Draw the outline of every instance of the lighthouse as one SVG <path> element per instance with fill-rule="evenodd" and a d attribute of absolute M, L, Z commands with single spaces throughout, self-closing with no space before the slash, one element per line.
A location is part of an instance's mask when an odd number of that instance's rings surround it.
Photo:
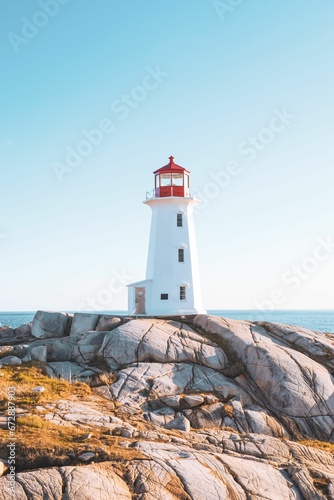
<path fill-rule="evenodd" d="M 202 302 L 198 262 L 194 221 L 194 207 L 201 201 L 190 191 L 190 172 L 174 162 L 174 156 L 169 156 L 169 163 L 154 172 L 154 190 L 147 194 L 144 203 L 152 209 L 152 217 L 146 275 L 146 279 L 129 285 L 129 315 L 158 316 L 187 315 L 191 314 L 206 313 L 203 307 Z"/>

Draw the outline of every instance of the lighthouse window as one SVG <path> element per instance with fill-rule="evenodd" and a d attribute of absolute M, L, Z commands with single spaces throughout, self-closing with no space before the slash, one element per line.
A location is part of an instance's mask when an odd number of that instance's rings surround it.
<path fill-rule="evenodd" d="M 160 178 L 161 185 L 162 187 L 166 186 L 170 186 L 171 184 L 171 174 L 161 174 L 161 180 Z"/>
<path fill-rule="evenodd" d="M 183 214 L 179 213 L 177 215 L 177 227 L 182 227 L 183 225 Z"/>
<path fill-rule="evenodd" d="M 179 249 L 178 250 L 178 261 L 180 262 L 184 262 L 184 250 L 185 249 L 181 248 Z"/>
<path fill-rule="evenodd" d="M 179 173 L 173 173 L 172 176 L 172 184 L 175 186 L 183 186 L 183 175 L 182 173 L 178 174 Z"/>
<path fill-rule="evenodd" d="M 162 293 L 161 296 L 161 300 L 168 300 L 168 294 L 166 293 Z"/>
<path fill-rule="evenodd" d="M 180 286 L 180 300 L 186 300 L 186 287 L 184 286 Z"/>
<path fill-rule="evenodd" d="M 155 178 L 155 187 L 158 188 L 159 188 L 159 175 L 156 175 Z"/>

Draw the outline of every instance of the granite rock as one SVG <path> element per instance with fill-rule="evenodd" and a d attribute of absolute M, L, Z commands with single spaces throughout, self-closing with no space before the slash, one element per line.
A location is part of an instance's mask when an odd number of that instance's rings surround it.
<path fill-rule="evenodd" d="M 71 326 L 70 335 L 75 335 L 88 332 L 89 331 L 94 330 L 99 320 L 100 314 L 82 313 L 75 313 L 72 322 Z"/>
<path fill-rule="evenodd" d="M 63 337 L 69 333 L 70 322 L 70 318 L 68 314 L 55 312 L 37 311 L 33 320 L 31 332 L 34 337 L 39 338 L 52 338 Z"/>

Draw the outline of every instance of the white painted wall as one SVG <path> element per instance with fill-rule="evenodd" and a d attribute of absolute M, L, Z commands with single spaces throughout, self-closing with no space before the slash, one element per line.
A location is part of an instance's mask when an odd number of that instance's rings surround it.
<path fill-rule="evenodd" d="M 196 242 L 193 211 L 195 205 L 201 201 L 193 198 L 173 197 L 163 197 L 148 200 L 144 203 L 152 208 L 152 219 L 146 276 L 146 280 L 152 280 L 147 295 L 147 315 L 164 315 L 205 313 L 202 302 Z M 186 301 L 180 301 L 180 285 L 186 285 Z M 184 248 L 185 258 L 183 263 L 178 262 L 178 248 Z M 183 213 L 183 227 L 177 227 L 177 213 Z M 161 300 L 161 293 L 168 293 L 168 300 Z"/>

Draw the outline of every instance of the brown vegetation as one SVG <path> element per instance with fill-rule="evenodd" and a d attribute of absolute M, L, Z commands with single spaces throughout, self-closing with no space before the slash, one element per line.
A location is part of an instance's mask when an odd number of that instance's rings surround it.
<path fill-rule="evenodd" d="M 316 440 L 297 440 L 298 444 L 301 444 L 310 447 L 318 448 L 318 449 L 334 454 L 334 443 L 325 442 Z"/>
<path fill-rule="evenodd" d="M 87 384 L 79 382 L 71 383 L 62 379 L 52 378 L 42 374 L 43 363 L 26 363 L 22 366 L 6 367 L 1 368 L 0 389 L 0 396 L 1 406 L 0 410 L 5 410 L 8 393 L 8 386 L 15 387 L 15 402 L 16 406 L 31 408 L 37 404 L 54 401 L 55 398 L 65 398 L 72 395 L 84 396 L 91 393 L 91 389 Z M 37 386 L 43 386 L 46 392 L 40 393 L 35 393 L 31 390 Z"/>
<path fill-rule="evenodd" d="M 119 446 L 119 437 L 110 435 L 105 429 L 94 429 L 91 437 L 87 440 L 87 429 L 82 430 L 72 426 L 61 426 L 47 422 L 41 415 L 28 415 L 17 418 L 16 443 L 17 471 L 41 467 L 59 466 L 80 463 L 78 457 L 79 453 L 90 451 L 96 454 L 94 461 L 98 462 L 107 460 L 118 461 L 130 460 L 143 457 L 141 453 L 135 449 Z M 0 430 L 0 456 L 7 456 L 8 430 Z"/>

